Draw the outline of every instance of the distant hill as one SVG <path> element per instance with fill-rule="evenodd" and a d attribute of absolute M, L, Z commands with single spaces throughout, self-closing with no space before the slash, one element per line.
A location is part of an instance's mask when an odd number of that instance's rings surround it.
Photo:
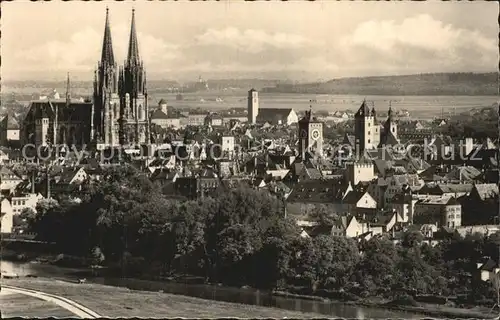
<path fill-rule="evenodd" d="M 206 83 L 211 91 L 234 89 L 245 91 L 254 88 L 262 92 L 277 93 L 337 94 L 380 95 L 497 95 L 498 86 L 497 79 L 497 73 L 442 73 L 396 76 L 363 77 L 334 79 L 326 82 L 304 83 L 299 83 L 288 80 L 258 79 L 207 79 Z M 60 93 L 64 93 L 66 88 L 66 81 L 3 81 L 2 86 L 2 95 L 14 93 L 19 97 L 24 95 L 28 97 L 34 94 L 48 93 L 55 89 Z M 152 95 L 162 94 L 178 90 L 180 88 L 186 88 L 186 85 L 173 80 L 150 80 L 148 84 L 148 92 Z M 93 87 L 92 81 L 71 81 L 71 90 L 73 95 L 90 95 Z"/>
<path fill-rule="evenodd" d="M 335 79 L 325 82 L 321 82 L 302 84 L 279 84 L 273 87 L 264 88 L 262 92 L 289 93 L 326 94 L 348 94 L 371 95 L 497 95 L 498 86 L 497 77 L 497 73 L 441 73 L 393 76 L 346 78 Z"/>
<path fill-rule="evenodd" d="M 60 93 L 66 92 L 66 80 L 63 81 L 4 81 L 2 84 L 2 94 L 9 94 L 14 93 L 18 96 L 25 95 L 29 97 L 51 92 L 55 89 Z M 206 82 L 210 90 L 240 89 L 246 91 L 252 88 L 259 90 L 265 87 L 270 87 L 285 84 L 290 84 L 291 82 L 282 80 L 260 79 L 208 79 Z M 173 80 L 148 80 L 147 85 L 149 94 L 160 94 L 169 92 L 173 90 L 176 91 L 179 89 L 191 87 L 190 84 L 183 84 Z M 93 87 L 92 81 L 71 81 L 71 90 L 72 94 L 81 95 L 88 95 L 92 93 Z"/>

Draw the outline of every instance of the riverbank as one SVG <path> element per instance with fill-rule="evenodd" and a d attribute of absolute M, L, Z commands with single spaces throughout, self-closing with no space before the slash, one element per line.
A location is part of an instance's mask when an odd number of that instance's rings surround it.
<path fill-rule="evenodd" d="M 468 318 L 481 319 L 487 319 L 494 318 L 495 314 L 491 313 L 491 309 L 489 308 L 478 306 L 470 308 L 462 308 L 444 305 L 440 305 L 428 303 L 415 303 L 418 305 L 403 305 L 393 304 L 391 300 L 378 297 L 371 297 L 369 298 L 364 298 L 354 301 L 342 301 L 343 304 L 349 305 L 360 306 L 372 308 L 379 308 L 389 310 L 408 312 L 418 314 L 434 317 L 455 318 L 470 319 Z M 295 294 L 281 291 L 279 292 L 274 292 L 274 295 L 291 298 L 296 298 L 319 301 L 333 300 L 318 296 Z"/>
<path fill-rule="evenodd" d="M 169 292 L 170 294 L 181 295 L 206 299 L 213 301 L 228 301 L 228 303 L 240 303 L 240 301 L 227 300 L 223 297 L 214 296 L 209 292 L 202 295 L 192 295 L 186 289 L 185 285 L 192 287 L 193 291 L 207 291 L 203 286 L 211 286 L 208 284 L 196 284 L 183 278 L 173 278 L 166 281 L 161 281 L 138 279 L 110 279 L 101 278 L 92 279 L 90 270 L 86 271 L 82 270 L 78 271 L 65 268 L 68 262 L 75 262 L 79 264 L 76 257 L 72 257 L 57 255 L 40 255 L 36 256 L 29 254 L 28 261 L 24 260 L 23 262 L 36 262 L 41 267 L 51 265 L 54 267 L 61 267 L 67 272 L 66 276 L 71 275 L 74 280 L 78 277 L 87 277 L 89 281 L 96 285 L 102 285 L 125 288 L 136 290 L 153 292 L 162 291 Z M 462 318 L 491 318 L 492 315 L 489 308 L 481 307 L 462 308 L 446 305 L 442 305 L 426 303 L 419 303 L 412 305 L 391 304 L 390 300 L 374 297 L 354 300 L 346 299 L 339 299 L 316 296 L 309 294 L 296 294 L 288 292 L 273 292 L 271 296 L 314 301 L 346 305 L 384 310 L 390 310 L 423 315 L 439 317 Z M 234 291 L 234 295 L 240 295 L 239 288 L 220 287 L 221 290 L 217 289 L 216 290 Z M 63 280 L 68 277 L 51 276 L 49 277 Z M 8 256 L 14 261 L 21 262 L 13 255 Z M 248 305 L 254 305 L 256 301 L 244 301 Z"/>
<path fill-rule="evenodd" d="M 20 279 L 8 279 L 2 280 L 3 284 L 49 293 L 70 299 L 81 304 L 105 317 L 130 317 L 153 318 L 163 317 L 174 318 L 178 317 L 203 318 L 279 318 L 287 317 L 294 318 L 319 318 L 324 316 L 320 314 L 297 312 L 279 309 L 207 300 L 185 296 L 158 292 L 138 291 L 123 288 L 90 283 L 86 284 L 78 284 L 64 281 L 38 278 L 36 279 L 22 278 Z"/>

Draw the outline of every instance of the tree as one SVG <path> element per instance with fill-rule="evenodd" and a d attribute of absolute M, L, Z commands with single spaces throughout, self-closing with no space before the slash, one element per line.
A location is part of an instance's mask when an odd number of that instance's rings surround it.
<path fill-rule="evenodd" d="M 386 289 L 390 290 L 396 283 L 398 278 L 398 274 L 397 265 L 399 261 L 398 253 L 394 245 L 389 239 L 375 237 L 363 244 L 363 257 L 357 265 L 354 279 L 359 283 L 364 290 L 366 294 L 371 294 L 378 288 Z"/>

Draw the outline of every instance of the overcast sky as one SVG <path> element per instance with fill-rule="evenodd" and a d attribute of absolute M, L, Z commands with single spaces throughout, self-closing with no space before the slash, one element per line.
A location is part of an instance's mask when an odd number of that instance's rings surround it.
<path fill-rule="evenodd" d="M 143 59 L 150 79 L 186 80 L 200 76 L 207 78 L 258 77 L 303 80 L 331 79 L 339 77 L 459 71 L 489 72 L 497 70 L 498 60 L 498 5 L 493 2 L 342 2 L 326 1 L 316 2 L 241 2 L 232 0 L 217 2 L 165 2 L 155 1 L 117 2 L 113 1 L 93 2 L 28 2 L 19 1 L 2 3 L 1 44 L 2 78 L 9 80 L 50 80 L 64 78 L 67 71 L 79 80 L 91 80 L 93 70 L 100 57 L 105 17 L 105 7 L 109 6 L 112 37 L 115 55 L 118 61 L 125 59 L 130 27 L 131 9 L 135 8 L 140 54 Z"/>

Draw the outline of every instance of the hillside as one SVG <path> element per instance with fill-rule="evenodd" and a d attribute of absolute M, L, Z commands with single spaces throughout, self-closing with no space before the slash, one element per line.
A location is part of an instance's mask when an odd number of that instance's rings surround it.
<path fill-rule="evenodd" d="M 396 76 L 365 77 L 355 78 L 342 78 L 320 83 L 296 84 L 283 84 L 272 87 L 266 87 L 263 92 L 289 93 L 328 94 L 348 94 L 371 95 L 497 95 L 498 86 L 497 77 L 497 73 L 442 73 Z"/>

